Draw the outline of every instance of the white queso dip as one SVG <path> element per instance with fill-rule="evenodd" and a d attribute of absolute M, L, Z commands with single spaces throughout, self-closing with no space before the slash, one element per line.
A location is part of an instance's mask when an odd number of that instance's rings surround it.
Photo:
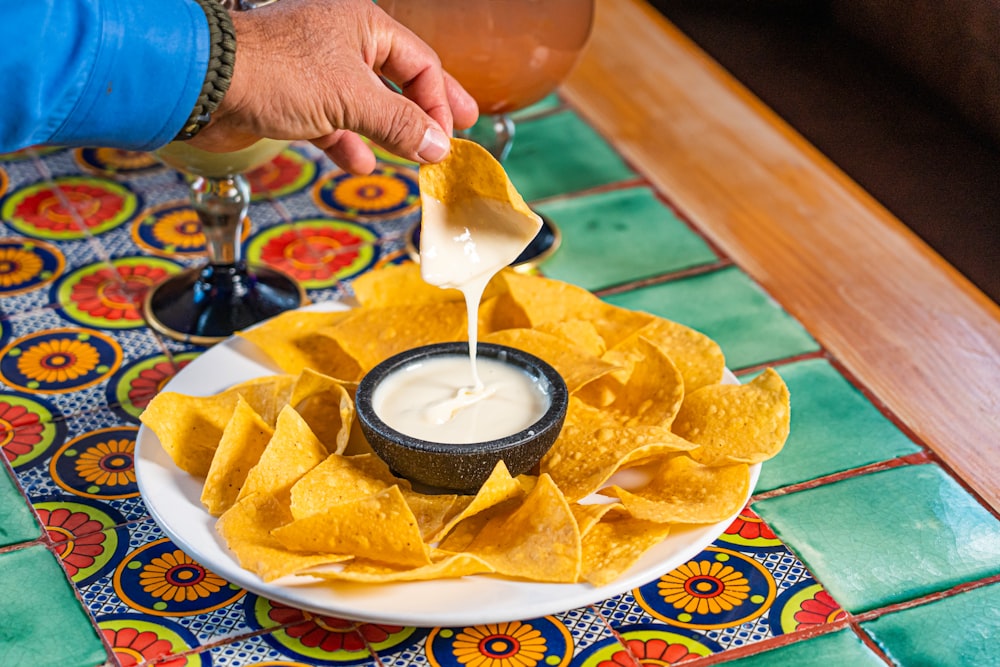
<path fill-rule="evenodd" d="M 401 368 L 386 376 L 374 391 L 372 398 L 372 408 L 388 426 L 404 434 L 426 441 L 450 444 L 482 442 L 503 438 L 528 428 L 544 415 L 550 404 L 546 383 L 533 377 L 517 366 L 495 359 L 480 356 L 477 363 L 481 387 L 477 389 L 471 381 L 469 358 L 463 355 L 444 355 L 423 359 Z"/>

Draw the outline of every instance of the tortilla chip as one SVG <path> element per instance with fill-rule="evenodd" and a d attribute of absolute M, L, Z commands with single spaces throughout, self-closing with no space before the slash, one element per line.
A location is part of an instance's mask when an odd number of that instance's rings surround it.
<path fill-rule="evenodd" d="M 609 421 L 601 411 L 584 404 L 575 397 L 571 397 L 565 425 L 556 441 L 540 462 L 540 472 L 549 474 L 570 501 L 577 501 L 600 489 L 617 470 L 635 461 L 644 460 L 652 456 L 668 454 L 691 449 L 694 445 L 662 427 L 642 425 L 628 426 Z"/>
<path fill-rule="evenodd" d="M 536 217 L 513 185 L 500 162 L 478 143 L 454 137 L 451 141 L 451 150 L 444 160 L 433 164 L 422 165 L 419 170 L 419 185 L 422 196 L 433 197 L 449 206 L 453 206 L 464 201 L 486 199 L 503 201 L 527 217 Z"/>
<path fill-rule="evenodd" d="M 325 511 L 296 520 L 272 530 L 272 534 L 286 549 L 346 555 L 402 566 L 421 566 L 430 564 L 429 549 L 421 538 L 419 527 L 398 486 L 393 486 L 378 493 L 328 507 Z"/>
<path fill-rule="evenodd" d="M 367 371 L 388 357 L 411 348 L 433 343 L 468 340 L 467 312 L 464 302 L 441 302 L 386 308 L 358 309 L 334 327 L 323 329 L 320 334 L 339 345 L 341 349 L 353 359 L 363 371 Z"/>
<path fill-rule="evenodd" d="M 745 463 L 720 466 L 704 466 L 681 454 L 664 459 L 656 466 L 649 483 L 640 488 L 627 490 L 617 486 L 602 490 L 603 494 L 618 498 L 626 510 L 635 518 L 663 523 L 692 524 L 714 523 L 722 521 L 736 513 L 744 506 L 750 496 L 750 471 Z"/>
<path fill-rule="evenodd" d="M 466 497 L 455 494 L 425 494 L 410 490 L 403 486 L 402 491 L 406 501 L 418 523 L 421 535 L 425 542 L 431 543 L 433 537 L 441 533 L 450 519 L 456 515 L 462 506 L 460 500 Z"/>
<path fill-rule="evenodd" d="M 474 496 L 466 496 L 456 501 L 459 509 L 429 541 L 436 542 L 445 538 L 460 524 L 490 508 L 514 498 L 520 498 L 524 493 L 520 483 L 511 476 L 505 463 L 501 459 L 495 466 L 493 471 Z M 454 536 L 449 549 L 457 551 L 465 546 L 459 546 L 460 538 Z M 468 526 L 464 529 L 468 532 Z"/>
<path fill-rule="evenodd" d="M 669 533 L 671 528 L 670 524 L 658 523 L 635 518 L 617 510 L 608 512 L 587 534 L 582 540 L 582 555 L 581 578 L 596 586 L 603 586 L 615 580 L 636 563 L 649 548 L 662 541 Z"/>
<path fill-rule="evenodd" d="M 579 531 L 568 502 L 549 476 L 541 474 L 534 489 L 515 510 L 508 514 L 496 517 L 486 524 L 465 551 L 487 562 L 497 573 L 535 581 L 558 582 L 576 582 L 580 574 L 581 552 Z"/>
<path fill-rule="evenodd" d="M 397 265 L 390 264 L 361 274 L 350 283 L 355 296 L 363 308 L 380 308 L 452 301 L 464 302 L 464 295 L 458 289 L 443 289 L 427 283 L 421 278 L 419 264 L 411 262 Z"/>
<path fill-rule="evenodd" d="M 156 434 L 161 444 L 177 466 L 190 474 L 200 477 L 207 475 L 218 444 L 236 406 L 238 399 L 241 395 L 266 422 L 274 424 L 269 418 L 279 402 L 284 400 L 285 392 L 292 382 L 290 377 L 281 375 L 258 378 L 241 383 L 211 396 L 192 396 L 171 392 L 161 392 L 154 397 L 140 416 L 141 421 Z"/>
<path fill-rule="evenodd" d="M 608 503 L 592 503 L 588 504 L 574 503 L 571 506 L 571 510 L 577 523 L 578 528 L 582 538 L 596 525 L 607 512 L 613 509 L 621 509 L 620 504 L 607 502 Z"/>
<path fill-rule="evenodd" d="M 290 551 L 271 535 L 271 531 L 291 520 L 288 510 L 269 494 L 254 494 L 244 498 L 228 509 L 217 521 L 216 528 L 243 568 L 253 572 L 266 582 L 316 566 L 350 560 L 349 556 L 332 556 L 328 554 L 296 552 Z"/>
<path fill-rule="evenodd" d="M 675 433 L 699 445 L 689 453 L 692 458 L 705 465 L 725 465 L 733 463 L 755 464 L 775 456 L 783 446 L 790 431 L 790 402 L 788 390 L 780 376 L 772 369 L 767 369 L 748 384 L 738 385 L 727 384 L 706 386 L 688 395 L 681 406 L 673 427 Z"/>
<path fill-rule="evenodd" d="M 506 268 L 497 276 L 496 280 L 502 280 L 506 286 L 506 291 L 499 298 L 508 300 L 516 305 L 527 321 L 527 326 L 535 328 L 547 323 L 581 319 L 590 320 L 591 316 L 607 305 L 586 289 L 567 283 L 543 277 L 523 274 Z"/>
<path fill-rule="evenodd" d="M 400 483 L 408 489 L 409 483 L 395 477 L 384 462 L 373 454 L 357 456 L 344 456 L 333 454 L 307 472 L 290 489 L 290 510 L 293 517 L 299 519 L 321 513 L 331 506 L 374 495 Z"/>
<path fill-rule="evenodd" d="M 202 503 L 213 516 L 218 516 L 234 504 L 250 470 L 256 464 L 274 432 L 273 428 L 262 419 L 243 397 L 239 396 L 230 421 L 224 430 L 207 473 L 201 496 Z"/>
<path fill-rule="evenodd" d="M 300 374 L 292 387 L 289 403 L 291 404 L 330 453 L 340 454 L 346 449 L 355 412 L 352 396 L 347 389 L 356 390 L 356 386 L 306 368 Z"/>
<path fill-rule="evenodd" d="M 286 406 L 279 415 L 274 432 L 256 465 L 251 469 L 237 499 L 241 499 L 255 493 L 270 494 L 283 501 L 294 484 L 306 473 L 327 458 L 328 452 L 299 414 L 290 406 Z"/>
<path fill-rule="evenodd" d="M 568 341 L 554 335 L 530 329 L 508 329 L 495 332 L 481 338 L 483 342 L 498 344 L 523 350 L 549 363 L 562 377 L 566 384 L 568 392 L 572 394 L 582 386 L 619 368 L 613 363 L 588 355 Z"/>
<path fill-rule="evenodd" d="M 593 322 L 581 319 L 556 322 L 547 322 L 539 325 L 536 330 L 545 333 L 549 333 L 569 342 L 589 356 L 600 357 L 607 352 L 607 346 L 605 341 L 598 332 Z"/>
<path fill-rule="evenodd" d="M 597 379 L 583 387 L 576 395 L 588 404 L 603 409 L 606 419 L 617 421 L 627 426 L 637 425 L 646 426 L 669 427 L 681 405 L 684 395 L 683 379 L 678 369 L 662 350 L 643 338 L 637 337 L 611 349 L 604 355 L 603 360 L 619 369 Z"/>
<path fill-rule="evenodd" d="M 695 330 L 681 324 L 662 318 L 654 318 L 636 332 L 632 336 L 645 338 L 665 352 L 677 367 L 684 379 L 684 389 L 688 394 L 704 386 L 721 383 L 724 375 L 725 359 L 720 347 L 714 340 Z M 624 340 L 615 347 L 625 344 Z"/>
<path fill-rule="evenodd" d="M 236 333 L 240 337 L 253 343 L 272 359 L 284 373 L 296 375 L 308 368 L 346 379 L 353 379 L 340 374 L 336 371 L 344 365 L 335 350 L 317 343 L 316 331 L 334 324 L 348 315 L 351 311 L 326 311 L 296 310 L 282 313 L 256 326 Z"/>
<path fill-rule="evenodd" d="M 493 572 L 492 568 L 484 561 L 470 554 L 459 553 L 446 555 L 428 565 L 412 568 L 400 568 L 373 561 L 355 559 L 339 570 L 330 570 L 307 574 L 330 580 L 364 583 L 382 583 L 452 578 Z"/>

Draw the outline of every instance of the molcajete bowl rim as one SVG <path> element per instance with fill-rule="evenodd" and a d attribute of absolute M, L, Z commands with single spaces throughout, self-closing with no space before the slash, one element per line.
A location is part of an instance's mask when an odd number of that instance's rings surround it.
<path fill-rule="evenodd" d="M 427 357 L 469 355 L 469 342 L 460 341 L 428 344 L 411 348 L 387 358 L 368 371 L 359 382 L 356 392 L 355 407 L 362 426 L 406 449 L 456 458 L 479 453 L 500 453 L 514 449 L 547 434 L 554 428 L 561 430 L 568 406 L 568 391 L 564 380 L 555 368 L 537 356 L 517 348 L 499 344 L 478 342 L 476 356 L 511 362 L 536 377 L 544 378 L 548 388 L 549 405 L 541 417 L 524 429 L 501 438 L 469 443 L 440 443 L 421 439 L 403 433 L 389 426 L 377 415 L 372 402 L 375 390 L 390 373 Z M 378 455 L 377 443 L 369 442 Z"/>

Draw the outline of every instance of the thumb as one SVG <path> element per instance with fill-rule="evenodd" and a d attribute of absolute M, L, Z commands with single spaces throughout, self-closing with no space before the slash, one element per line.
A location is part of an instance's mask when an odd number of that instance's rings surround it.
<path fill-rule="evenodd" d="M 354 97 L 359 104 L 356 128 L 352 128 L 397 156 L 421 163 L 440 162 L 450 151 L 450 137 L 438 122 L 412 100 L 388 88 L 381 80 L 377 78 L 377 83 Z"/>

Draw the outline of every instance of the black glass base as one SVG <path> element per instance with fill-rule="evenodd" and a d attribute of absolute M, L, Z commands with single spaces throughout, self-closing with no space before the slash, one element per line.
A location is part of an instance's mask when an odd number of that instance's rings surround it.
<path fill-rule="evenodd" d="M 236 332 L 285 311 L 297 308 L 306 303 L 306 295 L 300 285 L 289 276 L 272 268 L 261 266 L 248 267 L 244 264 L 228 265 L 209 265 L 193 268 L 171 277 L 150 289 L 143 304 L 143 314 L 153 329 L 174 340 L 200 345 L 212 345 L 227 338 Z"/>

